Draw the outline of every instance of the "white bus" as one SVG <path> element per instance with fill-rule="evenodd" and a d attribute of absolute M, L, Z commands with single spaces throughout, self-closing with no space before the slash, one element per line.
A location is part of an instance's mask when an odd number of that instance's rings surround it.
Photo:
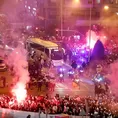
<path fill-rule="evenodd" d="M 45 57 L 48 59 L 50 59 L 51 63 L 55 66 L 62 66 L 64 63 L 63 59 L 63 55 L 64 53 L 62 49 L 61 50 L 57 44 L 50 41 L 46 41 L 39 38 L 31 38 L 27 40 L 26 43 L 26 49 L 30 51 L 33 50 L 37 51 L 42 54 L 47 56 Z"/>

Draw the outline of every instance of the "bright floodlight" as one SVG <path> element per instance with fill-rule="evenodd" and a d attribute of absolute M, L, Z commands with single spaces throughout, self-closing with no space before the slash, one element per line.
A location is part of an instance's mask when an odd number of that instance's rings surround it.
<path fill-rule="evenodd" d="M 110 9 L 109 8 L 109 6 L 105 5 L 104 8 L 106 10 Z"/>
<path fill-rule="evenodd" d="M 79 2 L 79 0 L 74 0 L 75 2 Z"/>

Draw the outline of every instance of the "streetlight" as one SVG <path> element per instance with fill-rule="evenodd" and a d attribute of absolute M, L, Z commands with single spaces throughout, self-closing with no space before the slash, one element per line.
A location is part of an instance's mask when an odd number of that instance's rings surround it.
<path fill-rule="evenodd" d="M 72 6 L 74 7 L 78 7 L 79 3 L 80 5 L 80 0 L 72 0 Z"/>
<path fill-rule="evenodd" d="M 61 28 L 61 38 L 63 35 L 63 0 L 60 0 L 61 3 L 60 4 L 61 8 L 60 9 L 61 13 L 60 11 L 60 16 Z"/>
<path fill-rule="evenodd" d="M 104 8 L 104 10 L 108 10 L 109 8 L 109 6 L 105 5 Z"/>
<path fill-rule="evenodd" d="M 76 3 L 80 2 L 80 0 L 74 0 L 75 4 Z"/>
<path fill-rule="evenodd" d="M 91 26 L 92 22 L 91 24 L 92 18 L 92 14 L 91 16 L 92 12 L 92 8 L 93 0 L 91 0 L 89 1 L 90 5 L 90 10 L 89 23 L 89 51 L 90 49 L 89 53 L 89 57 L 88 61 L 90 61 L 91 53 L 91 48 L 90 50 L 91 46 L 90 48 L 91 42 Z"/>

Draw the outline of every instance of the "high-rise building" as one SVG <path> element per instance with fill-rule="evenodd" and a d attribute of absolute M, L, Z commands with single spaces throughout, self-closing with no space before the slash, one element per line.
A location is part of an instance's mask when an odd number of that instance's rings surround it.
<path fill-rule="evenodd" d="M 18 9 L 20 13 L 21 17 L 25 18 L 24 19 L 24 20 L 29 21 L 30 20 L 34 20 L 36 17 L 38 9 L 38 4 L 37 0 L 32 0 L 34 1 L 30 0 L 20 0 L 18 3 L 18 7 L 19 5 Z"/>
<path fill-rule="evenodd" d="M 112 15 L 112 14 L 117 15 L 113 17 L 118 17 L 118 0 L 43 0 L 43 16 L 45 20 L 45 26 L 47 26 L 52 23 L 53 25 L 54 23 L 58 25 L 58 27 L 62 27 L 60 26 L 63 25 L 63 28 L 68 29 L 66 28 L 73 29 L 76 27 L 89 27 L 90 23 L 90 18 L 91 20 L 91 24 L 95 24 L 103 22 L 104 21 L 101 21 L 103 17 L 105 18 Z M 104 8 L 105 6 L 106 4 L 108 8 L 108 10 Z M 109 23 L 108 25 L 110 25 Z M 117 26 L 117 23 L 116 24 Z"/>
<path fill-rule="evenodd" d="M 118 27 L 118 20 L 117 22 L 118 16 L 118 0 L 96 0 L 96 3 L 94 5 L 99 12 L 100 13 L 100 17 L 99 22 L 103 23 L 103 24 L 111 27 L 112 26 Z"/>
<path fill-rule="evenodd" d="M 104 19 L 109 18 L 109 20 L 111 16 L 114 21 L 114 25 L 117 25 L 118 11 L 118 0 L 16 0 L 17 10 L 18 17 L 20 17 L 20 20 L 26 23 L 32 22 L 33 23 L 37 23 L 42 27 L 48 28 L 50 25 L 54 25 L 58 28 L 69 29 L 75 29 L 75 27 L 79 27 L 81 30 L 83 27 L 87 27 L 87 29 L 90 25 L 90 23 L 92 24 L 103 23 L 104 21 Z M 106 24 L 110 25 L 110 23 L 108 23 Z M 90 21 L 91 19 L 91 23 Z M 106 23 L 106 19 L 105 22 Z"/>
<path fill-rule="evenodd" d="M 43 12 L 44 8 L 44 1 L 42 0 L 23 0 L 21 1 L 22 5 L 20 5 L 24 7 L 23 8 L 21 8 L 25 10 L 22 10 L 21 14 L 23 15 L 24 14 L 24 16 L 23 16 L 25 21 L 27 22 L 25 23 L 29 22 L 32 23 L 36 25 L 36 24 L 39 25 L 43 25 L 44 23 L 43 24 L 44 20 L 44 16 L 43 18 L 44 10 Z"/>

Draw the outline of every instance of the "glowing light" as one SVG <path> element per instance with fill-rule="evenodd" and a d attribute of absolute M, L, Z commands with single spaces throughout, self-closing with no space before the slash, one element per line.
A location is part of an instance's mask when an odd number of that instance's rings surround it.
<path fill-rule="evenodd" d="M 10 101 L 9 104 L 10 105 L 14 104 L 14 102 L 12 101 Z"/>
<path fill-rule="evenodd" d="M 82 65 L 77 65 L 77 68 L 80 68 L 81 66 Z"/>
<path fill-rule="evenodd" d="M 5 45 L 6 50 L 7 49 L 11 49 L 13 52 L 14 48 L 12 48 L 7 45 Z"/>
<path fill-rule="evenodd" d="M 80 0 L 72 0 L 72 5 L 71 3 L 72 7 L 78 7 L 79 3 L 80 5 Z"/>
<path fill-rule="evenodd" d="M 118 15 L 118 12 L 116 12 L 116 15 Z"/>
<path fill-rule="evenodd" d="M 5 45 L 6 48 L 8 48 L 8 45 Z"/>
<path fill-rule="evenodd" d="M 18 103 L 22 103 L 20 102 L 24 101 L 27 96 L 27 92 L 25 87 L 24 84 L 20 83 L 17 83 L 17 84 L 12 90 L 13 95 L 16 97 Z"/>
<path fill-rule="evenodd" d="M 100 82 L 104 79 L 100 77 L 101 78 L 95 80 L 98 82 Z"/>
<path fill-rule="evenodd" d="M 84 70 L 80 70 L 81 73 L 85 71 Z"/>
<path fill-rule="evenodd" d="M 106 10 L 110 9 L 109 8 L 109 6 L 105 5 L 104 8 Z"/>
<path fill-rule="evenodd" d="M 28 30 L 33 27 L 31 26 L 26 26 L 26 29 Z"/>
<path fill-rule="evenodd" d="M 102 37 L 106 39 L 108 37 L 104 36 Z"/>
<path fill-rule="evenodd" d="M 74 71 L 72 71 L 68 72 L 68 73 L 73 75 L 74 73 Z"/>
<path fill-rule="evenodd" d="M 64 71 L 65 69 L 64 68 L 60 68 L 60 71 Z"/>
<path fill-rule="evenodd" d="M 80 2 L 80 0 L 74 0 L 75 4 L 76 3 Z"/>
<path fill-rule="evenodd" d="M 15 84 L 11 90 L 11 94 L 15 97 L 16 97 L 17 102 L 19 103 L 23 101 L 27 96 L 26 84 L 30 81 L 28 69 L 27 71 L 28 64 L 27 61 L 27 55 L 26 57 L 27 52 L 24 48 L 24 46 L 20 45 L 20 46 L 14 49 L 14 51 L 12 51 L 9 55 L 9 60 L 7 60 L 7 64 L 11 67 L 11 65 L 14 67 L 13 70 L 15 73 L 15 78 L 13 79 L 13 83 L 15 83 Z M 17 53 L 18 51 L 18 55 Z"/>
<path fill-rule="evenodd" d="M 78 82 L 81 80 L 77 79 L 74 81 Z"/>
<path fill-rule="evenodd" d="M 82 49 L 81 53 L 85 53 L 84 49 L 83 51 Z"/>
<path fill-rule="evenodd" d="M 86 35 L 86 38 L 87 46 L 91 48 L 89 49 L 93 49 L 96 42 L 97 42 L 98 38 L 98 37 L 94 31 L 91 31 L 91 39 L 90 36 L 90 30 L 89 30 Z"/>
<path fill-rule="evenodd" d="M 79 35 L 75 35 L 74 37 L 76 40 L 80 40 L 80 36 Z"/>
<path fill-rule="evenodd" d="M 73 55 L 77 55 L 77 53 L 75 52 L 73 52 Z"/>
<path fill-rule="evenodd" d="M 61 74 L 60 73 L 60 77 L 63 77 L 65 75 Z"/>
<path fill-rule="evenodd" d="M 28 9 L 31 9 L 30 5 L 29 7 L 28 5 Z"/>
<path fill-rule="evenodd" d="M 32 9 L 36 11 L 36 8 L 34 8 Z"/>
<path fill-rule="evenodd" d="M 84 62 L 84 59 L 82 58 L 81 57 L 80 61 Z"/>
<path fill-rule="evenodd" d="M 36 30 L 38 30 L 38 27 L 36 27 Z"/>

